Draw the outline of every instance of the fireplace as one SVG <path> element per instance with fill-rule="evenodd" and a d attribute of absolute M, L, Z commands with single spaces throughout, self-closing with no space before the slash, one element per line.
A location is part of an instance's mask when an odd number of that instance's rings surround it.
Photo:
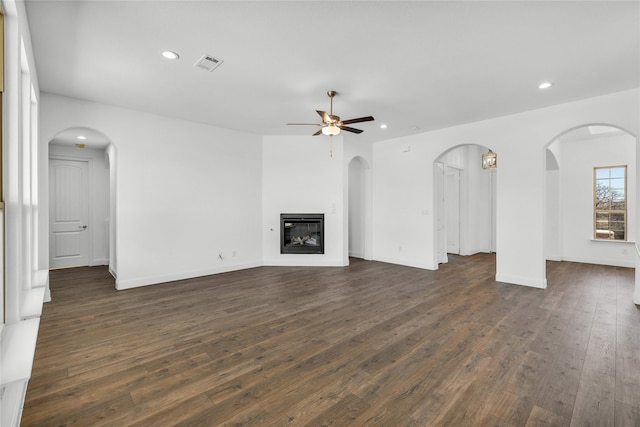
<path fill-rule="evenodd" d="M 284 213 L 280 215 L 281 254 L 324 254 L 324 214 Z"/>

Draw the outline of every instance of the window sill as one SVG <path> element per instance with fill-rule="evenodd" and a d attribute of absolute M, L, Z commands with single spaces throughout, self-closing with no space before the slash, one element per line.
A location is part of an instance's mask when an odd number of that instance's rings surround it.
<path fill-rule="evenodd" d="M 607 243 L 626 244 L 635 244 L 635 242 L 634 241 L 626 240 L 620 240 L 600 239 L 592 239 L 594 238 L 590 239 L 593 242 L 603 242 Z"/>

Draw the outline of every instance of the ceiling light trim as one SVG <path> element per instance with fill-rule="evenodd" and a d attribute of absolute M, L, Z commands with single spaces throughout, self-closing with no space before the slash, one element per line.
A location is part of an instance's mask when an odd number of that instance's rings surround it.
<path fill-rule="evenodd" d="M 177 53 L 173 51 L 169 50 L 165 50 L 161 52 L 162 57 L 169 60 L 178 60 L 180 57 L 181 56 Z"/>

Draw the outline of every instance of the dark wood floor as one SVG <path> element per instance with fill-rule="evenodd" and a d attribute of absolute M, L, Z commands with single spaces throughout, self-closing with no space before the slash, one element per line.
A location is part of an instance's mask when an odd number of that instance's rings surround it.
<path fill-rule="evenodd" d="M 640 310 L 631 302 L 634 276 L 632 269 L 554 262 L 548 263 L 548 289 L 542 290 L 494 282 L 495 256 L 484 254 L 456 258 L 436 272 L 356 259 L 347 268 L 264 267 L 118 292 L 105 267 L 51 271 L 52 302 L 44 306 L 33 371 L 23 415 L 23 426 L 168 426 L 172 425 L 337 426 L 640 426 Z"/>

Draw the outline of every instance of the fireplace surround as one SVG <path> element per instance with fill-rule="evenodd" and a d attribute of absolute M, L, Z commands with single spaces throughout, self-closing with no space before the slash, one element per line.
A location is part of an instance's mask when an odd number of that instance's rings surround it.
<path fill-rule="evenodd" d="M 280 236 L 281 254 L 324 254 L 324 214 L 318 213 L 280 213 Z"/>

